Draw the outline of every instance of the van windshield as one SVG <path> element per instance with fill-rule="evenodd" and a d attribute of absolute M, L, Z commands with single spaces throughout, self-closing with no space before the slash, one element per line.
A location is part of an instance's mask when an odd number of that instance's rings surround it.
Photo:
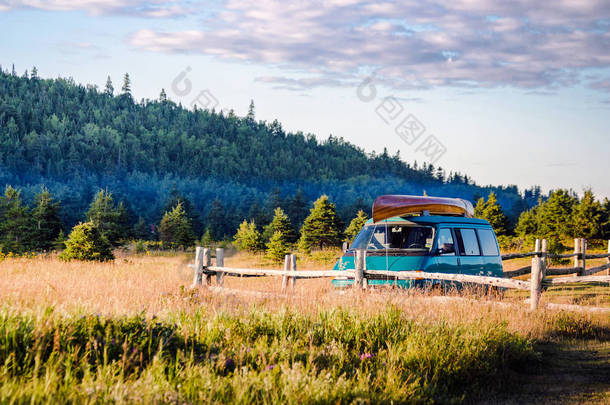
<path fill-rule="evenodd" d="M 388 249 L 413 250 L 425 250 L 429 251 L 432 247 L 434 236 L 434 230 L 432 227 L 406 224 L 401 224 L 382 223 L 378 224 L 372 224 L 364 227 L 355 239 L 349 249 L 383 250 Z"/>

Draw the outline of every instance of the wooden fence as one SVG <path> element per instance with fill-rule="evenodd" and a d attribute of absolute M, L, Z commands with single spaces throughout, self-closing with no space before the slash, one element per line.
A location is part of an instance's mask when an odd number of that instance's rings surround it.
<path fill-rule="evenodd" d="M 583 283 L 610 282 L 610 241 L 608 241 L 608 253 L 604 254 L 590 255 L 586 254 L 587 242 L 583 239 L 575 239 L 574 253 L 561 255 L 547 253 L 547 240 L 536 240 L 535 252 L 519 253 L 502 255 L 502 260 L 507 260 L 531 257 L 531 265 L 526 267 L 504 273 L 504 278 L 486 276 L 408 271 L 365 270 L 365 257 L 366 251 L 362 249 L 356 250 L 355 264 L 354 269 L 340 271 L 332 270 L 317 270 L 297 271 L 297 263 L 295 254 L 285 256 L 284 266 L 283 270 L 224 267 L 224 249 L 216 248 L 216 263 L 212 265 L 211 248 L 196 247 L 195 258 L 193 287 L 210 284 L 214 275 L 218 285 L 222 287 L 225 276 L 251 277 L 282 276 L 282 292 L 286 292 L 289 285 L 294 292 L 297 278 L 331 278 L 354 279 L 353 287 L 359 289 L 367 289 L 367 278 L 385 276 L 395 280 L 406 280 L 421 279 L 450 281 L 530 291 L 530 309 L 537 309 L 543 287 L 560 284 L 573 283 Z M 565 268 L 549 268 L 548 259 L 574 258 L 573 267 Z M 606 265 L 586 269 L 586 260 L 606 258 Z M 531 273 L 530 281 L 511 279 L 514 277 Z M 573 276 L 550 278 L 546 276 L 574 274 Z M 606 276 L 592 275 L 606 270 Z"/>

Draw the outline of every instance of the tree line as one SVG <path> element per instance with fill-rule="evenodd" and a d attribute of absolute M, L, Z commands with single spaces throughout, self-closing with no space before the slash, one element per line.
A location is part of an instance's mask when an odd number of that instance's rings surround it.
<path fill-rule="evenodd" d="M 157 99 L 135 100 L 131 92 L 132 78 L 126 74 L 116 89 L 109 77 L 104 88 L 77 84 L 71 78 L 43 79 L 35 68 L 21 75 L 0 69 L 0 184 L 10 184 L 21 189 L 23 200 L 30 204 L 43 185 L 63 204 L 60 216 L 65 229 L 70 229 L 82 219 L 98 189 L 107 189 L 146 225 L 157 224 L 166 209 L 166 201 L 176 191 L 191 201 L 199 218 L 223 216 L 209 229 L 215 238 L 230 237 L 243 219 L 257 216 L 257 223 L 267 223 L 272 219 L 273 209 L 261 214 L 254 213 L 265 206 L 270 193 L 277 189 L 282 199 L 289 200 L 300 189 L 304 200 L 309 203 L 322 195 L 328 195 L 337 206 L 338 215 L 346 223 L 361 209 L 370 207 L 376 196 L 389 193 L 449 196 L 474 199 L 494 191 L 511 219 L 516 221 L 520 213 L 534 205 L 540 196 L 539 188 L 521 191 L 515 186 L 483 187 L 476 185 L 469 176 L 421 162 L 406 162 L 399 153 L 391 154 L 386 150 L 368 153 L 339 137 L 331 136 L 319 141 L 313 134 L 285 131 L 277 120 L 270 122 L 257 120 L 255 105 L 251 103 L 248 114 L 242 118 L 232 112 L 186 108 L 171 101 L 163 90 Z M 198 236 L 205 231 L 196 221 L 193 232 Z M 288 213 L 290 207 L 281 207 Z"/>

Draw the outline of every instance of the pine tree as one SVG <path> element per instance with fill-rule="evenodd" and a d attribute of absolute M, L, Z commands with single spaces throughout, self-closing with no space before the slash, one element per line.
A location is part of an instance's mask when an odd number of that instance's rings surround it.
<path fill-rule="evenodd" d="M 289 244 L 287 243 L 285 238 L 283 234 L 278 231 L 273 234 L 270 239 L 266 246 L 265 258 L 271 261 L 278 263 L 282 262 L 284 259 L 286 254 L 290 252 Z"/>
<path fill-rule="evenodd" d="M 247 114 L 246 119 L 248 122 L 253 123 L 255 122 L 255 109 L 254 102 L 255 101 L 251 100 L 249 106 Z"/>
<path fill-rule="evenodd" d="M 345 235 L 344 241 L 345 241 L 351 244 L 357 235 L 365 224 L 368 219 L 368 217 L 363 210 L 359 210 L 356 217 L 353 218 L 344 233 Z"/>
<path fill-rule="evenodd" d="M 591 189 L 587 189 L 579 203 L 574 206 L 572 218 L 573 224 L 573 236 L 589 239 L 600 235 L 601 231 L 602 207 L 600 203 L 594 199 L 595 197 Z"/>
<path fill-rule="evenodd" d="M 300 187 L 292 198 L 288 200 L 286 206 L 287 214 L 297 229 L 301 226 L 304 220 L 308 214 L 308 201 L 303 191 Z"/>
<path fill-rule="evenodd" d="M 185 210 L 186 214 L 190 221 L 193 228 L 193 232 L 197 235 L 201 235 L 204 231 L 204 225 L 201 216 L 200 211 L 196 209 L 196 208 L 190 199 L 185 196 L 179 191 L 177 189 L 173 189 L 170 194 L 170 196 L 166 202 L 163 208 L 163 213 L 173 210 L 179 202 L 181 203 L 184 210 Z"/>
<path fill-rule="evenodd" d="M 104 92 L 106 95 L 113 96 L 114 92 L 114 89 L 110 75 L 109 77 L 108 75 L 107 79 Z"/>
<path fill-rule="evenodd" d="M 111 243 L 105 238 L 98 227 L 92 222 L 87 222 L 76 225 L 71 232 L 68 239 L 65 243 L 66 249 L 59 255 L 59 259 L 66 261 L 74 260 L 95 261 L 107 261 L 114 260 Z"/>
<path fill-rule="evenodd" d="M 104 237 L 114 246 L 120 246 L 125 233 L 123 222 L 123 212 L 115 205 L 112 194 L 107 190 L 100 190 L 95 196 L 87 212 L 87 220 L 94 223 Z"/>
<path fill-rule="evenodd" d="M 260 233 L 257 229 L 256 225 L 253 221 L 247 222 L 245 219 L 240 225 L 234 237 L 234 240 L 239 250 L 242 250 L 252 252 L 256 252 L 261 250 L 263 246 L 262 237 Z"/>
<path fill-rule="evenodd" d="M 123 83 L 121 91 L 122 91 L 122 94 L 131 96 L 131 82 L 130 77 L 128 73 L 125 73 L 123 80 Z"/>
<path fill-rule="evenodd" d="M 208 213 L 206 217 L 206 222 L 210 230 L 212 237 L 216 240 L 222 240 L 226 235 L 226 212 L 221 200 L 217 197 L 213 202 Z"/>
<path fill-rule="evenodd" d="M 301 230 L 301 235 L 298 245 L 300 250 L 307 252 L 314 248 L 336 247 L 340 245 L 342 240 L 342 233 L 340 230 L 343 226 L 336 212 L 336 208 L 335 204 L 330 202 L 327 196 L 323 195 L 314 203 L 314 207 L 310 210 L 310 214 L 305 220 Z"/>
<path fill-rule="evenodd" d="M 297 238 L 296 234 L 292 226 L 288 217 L 280 207 L 277 207 L 274 212 L 274 216 L 272 221 L 266 226 L 264 230 L 263 235 L 264 240 L 269 241 L 271 237 L 275 232 L 280 232 L 286 243 L 292 243 L 296 242 Z"/>
<path fill-rule="evenodd" d="M 495 231 L 496 235 L 504 235 L 508 234 L 508 220 L 497 200 L 495 193 L 491 192 L 486 202 L 482 197 L 478 201 L 475 208 L 475 217 L 487 220 Z"/>
<path fill-rule="evenodd" d="M 33 221 L 34 230 L 33 237 L 33 248 L 41 250 L 50 250 L 54 247 L 54 243 L 61 231 L 62 227 L 61 221 L 59 215 L 60 208 L 59 203 L 55 201 L 49 191 L 43 187 L 40 192 L 35 196 L 34 201 L 35 205 L 31 213 Z"/>
<path fill-rule="evenodd" d="M 165 88 L 162 88 L 160 93 L 159 100 L 162 104 L 163 103 L 167 101 L 167 95 L 164 89 Z"/>
<path fill-rule="evenodd" d="M 164 242 L 172 244 L 184 248 L 192 246 L 195 241 L 195 236 L 193 233 L 191 224 L 181 203 L 178 203 L 172 210 L 165 213 L 161 222 L 159 231 L 160 233 L 160 239 Z"/>
<path fill-rule="evenodd" d="M 11 186 L 6 186 L 4 196 L 0 197 L 0 244 L 4 253 L 21 253 L 28 250 L 32 247 L 32 226 L 30 214 L 27 206 L 23 204 L 21 197 L 21 190 L 16 189 Z"/>
<path fill-rule="evenodd" d="M 601 238 L 606 240 L 610 239 L 610 199 L 605 198 L 603 203 L 600 221 L 602 225 L 601 226 Z"/>
<path fill-rule="evenodd" d="M 538 237 L 557 238 L 573 234 L 572 219 L 572 213 L 577 200 L 573 195 L 566 190 L 559 189 L 552 192 L 547 201 L 539 205 L 538 215 L 539 233 Z"/>
<path fill-rule="evenodd" d="M 529 235 L 538 235 L 538 205 L 529 210 L 522 212 L 519 217 L 517 225 L 515 229 L 516 234 L 523 238 Z"/>
<path fill-rule="evenodd" d="M 33 66 L 31 73 L 31 79 L 35 79 L 34 80 L 38 79 L 38 71 L 36 67 L 37 66 Z"/>

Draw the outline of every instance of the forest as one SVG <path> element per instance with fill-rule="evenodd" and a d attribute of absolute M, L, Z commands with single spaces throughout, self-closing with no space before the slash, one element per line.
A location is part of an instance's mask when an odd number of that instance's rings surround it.
<path fill-rule="evenodd" d="M 519 216 L 546 198 L 537 187 L 520 191 L 517 186 L 479 186 L 467 175 L 424 163 L 409 162 L 410 156 L 389 155 L 386 149 L 369 153 L 333 134 L 322 140 L 311 134 L 286 132 L 278 121 L 268 122 L 256 119 L 254 102 L 250 101 L 248 113 L 244 118 L 228 113 L 197 109 L 190 110 L 169 100 L 163 88 L 157 100 L 134 100 L 131 91 L 131 78 L 127 73 L 121 80 L 121 89 L 116 91 L 109 76 L 104 88 L 78 84 L 71 78 L 42 79 L 35 67 L 19 75 L 0 68 L 0 184 L 10 186 L 3 199 L 14 200 L 16 192 L 24 207 L 37 207 L 43 194 L 57 203 L 57 215 L 65 232 L 86 218 L 100 189 L 109 194 L 121 212 L 126 238 L 159 239 L 158 229 L 165 214 L 180 201 L 192 224 L 194 236 L 198 239 L 207 232 L 215 240 L 232 237 L 243 220 L 252 221 L 261 228 L 272 221 L 275 209 L 280 206 L 298 231 L 315 200 L 324 194 L 335 204 L 340 222 L 346 225 L 361 209 L 368 213 L 375 196 L 388 193 L 461 197 L 475 202 L 493 192 L 506 216 L 507 226 L 512 230 L 517 224 Z"/>

